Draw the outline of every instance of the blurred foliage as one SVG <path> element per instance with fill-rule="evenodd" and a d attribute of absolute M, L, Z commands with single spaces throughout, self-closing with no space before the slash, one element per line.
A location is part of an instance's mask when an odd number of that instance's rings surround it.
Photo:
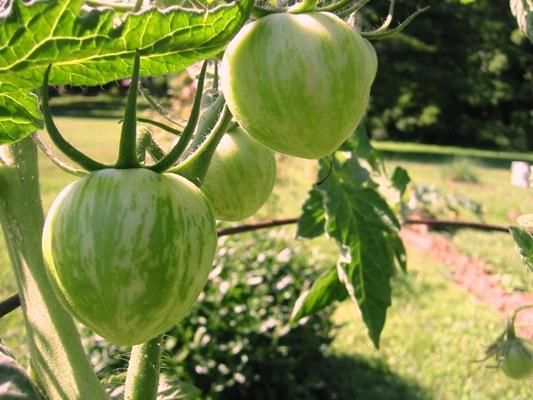
<path fill-rule="evenodd" d="M 482 204 L 474 200 L 467 196 L 454 193 L 449 194 L 442 191 L 434 185 L 417 184 L 410 186 L 408 193 L 408 200 L 402 204 L 402 214 L 405 218 L 414 217 L 431 218 L 429 219 L 447 218 L 458 219 L 459 215 L 464 218 L 464 213 L 475 216 L 482 221 L 484 213 Z"/>
<path fill-rule="evenodd" d="M 533 68 L 533 45 L 519 29 L 506 1 L 486 0 L 467 1 L 455 0 L 404 0 L 396 4 L 395 21 L 401 21 L 413 10 L 428 5 L 432 8 L 419 17 L 403 32 L 388 40 L 373 42 L 379 58 L 378 74 L 372 90 L 372 99 L 369 111 L 370 131 L 373 137 L 378 139 L 391 138 L 396 140 L 417 141 L 425 143 L 463 145 L 475 147 L 524 150 L 533 150 Z M 372 0 L 362 11 L 361 21 L 364 30 L 370 30 L 380 25 L 387 13 L 389 0 Z"/>
<path fill-rule="evenodd" d="M 479 179 L 474 168 L 476 162 L 471 159 L 464 157 L 455 157 L 450 163 L 444 166 L 442 170 L 442 174 L 443 178 L 448 179 L 459 182 L 472 183 L 478 183 Z"/>

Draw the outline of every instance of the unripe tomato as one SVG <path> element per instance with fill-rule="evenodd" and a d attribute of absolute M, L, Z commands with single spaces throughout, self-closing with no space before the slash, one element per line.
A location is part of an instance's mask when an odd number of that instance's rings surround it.
<path fill-rule="evenodd" d="M 502 358 L 500 367 L 505 375 L 513 379 L 523 379 L 533 375 L 533 348 L 527 341 L 517 338 L 510 339 L 503 345 L 502 354 Z"/>
<path fill-rule="evenodd" d="M 226 133 L 219 144 L 214 154 L 203 182 L 202 189 L 206 196 L 212 203 L 216 219 L 220 220 L 235 221 L 241 220 L 252 215 L 266 202 L 272 191 L 276 176 L 276 163 L 273 151 L 259 143 L 239 127 Z"/>
<path fill-rule="evenodd" d="M 338 17 L 325 11 L 299 14 L 281 13 L 273 14 L 248 24 L 232 39 L 225 52 L 221 69 L 222 89 L 231 112 L 239 124 L 254 138 L 276 151 L 305 158 L 320 158 L 336 150 L 352 133 L 362 118 L 368 103 L 370 88 L 377 70 L 377 57 L 370 43 Z"/>
<path fill-rule="evenodd" d="M 65 188 L 55 200 L 47 216 L 43 236 L 43 254 L 52 283 L 62 303 L 78 320 L 111 342 L 123 345 L 132 345 L 144 342 L 166 330 L 186 315 L 194 304 L 206 281 L 210 271 L 216 248 L 215 220 L 210 204 L 198 188 L 184 178 L 173 174 L 158 174 L 145 169 L 105 169 L 91 174 Z"/>

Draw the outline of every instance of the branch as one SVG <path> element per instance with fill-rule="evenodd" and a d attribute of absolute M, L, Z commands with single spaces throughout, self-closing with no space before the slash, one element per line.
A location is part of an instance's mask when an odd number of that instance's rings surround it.
<path fill-rule="evenodd" d="M 488 224 L 472 222 L 449 220 L 420 219 L 406 219 L 403 223 L 403 225 L 424 225 L 443 228 L 449 227 L 454 228 L 467 228 L 485 231 L 509 232 L 509 227 L 502 225 Z"/>
<path fill-rule="evenodd" d="M 466 228 L 484 231 L 500 232 L 509 233 L 509 227 L 504 225 L 488 224 L 472 222 L 449 220 L 419 219 L 406 219 L 402 225 L 423 225 L 444 228 L 448 227 L 461 229 Z M 287 218 L 285 219 L 277 219 L 225 228 L 219 229 L 216 234 L 219 237 L 242 233 L 275 227 L 294 224 L 298 222 L 299 218 Z M 18 295 L 14 295 L 0 303 L 0 318 L 17 308 L 20 303 L 16 304 L 12 309 L 5 305 Z"/>
<path fill-rule="evenodd" d="M 21 305 L 20 300 L 18 294 L 14 294 L 5 300 L 1 302 L 0 303 L 0 318 L 1 318 L 17 308 Z"/>
<path fill-rule="evenodd" d="M 288 218 L 284 219 L 265 221 L 261 222 L 252 224 L 246 224 L 233 227 L 226 228 L 220 229 L 216 232 L 219 237 L 224 236 L 251 231 L 279 226 L 293 224 L 298 222 L 298 218 Z"/>

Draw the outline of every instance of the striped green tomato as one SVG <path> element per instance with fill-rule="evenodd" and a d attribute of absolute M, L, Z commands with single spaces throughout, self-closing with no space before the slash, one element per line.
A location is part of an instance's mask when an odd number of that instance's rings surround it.
<path fill-rule="evenodd" d="M 205 284 L 212 265 L 216 246 L 216 235 L 214 214 L 208 201 L 198 188 L 184 178 L 173 174 L 158 174 L 146 169 L 105 169 L 93 173 L 66 187 L 55 200 L 47 216 L 43 236 L 43 251 L 49 275 L 59 297 L 66 308 L 81 322 L 109 341 L 122 345 L 132 345 L 144 342 L 161 333 L 176 323 L 189 312 Z"/>
<path fill-rule="evenodd" d="M 334 151 L 348 138 L 359 123 L 367 107 L 371 85 L 377 70 L 377 60 L 375 52 L 370 43 L 338 17 L 325 11 L 299 14 L 281 13 L 273 14 L 250 23 L 243 28 L 230 43 L 225 52 L 221 69 L 222 89 L 228 105 L 237 122 L 252 136 L 267 146 L 282 153 L 305 158 L 320 158 Z"/>
<path fill-rule="evenodd" d="M 212 203 L 216 219 L 230 221 L 237 221 L 248 217 L 255 213 L 266 201 L 272 192 L 276 176 L 276 163 L 273 151 L 264 146 L 251 137 L 240 127 L 226 133 L 217 147 L 202 185 L 202 190 Z"/>

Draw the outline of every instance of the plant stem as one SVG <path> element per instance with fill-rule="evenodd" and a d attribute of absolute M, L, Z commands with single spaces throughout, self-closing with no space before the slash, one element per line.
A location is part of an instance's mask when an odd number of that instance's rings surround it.
<path fill-rule="evenodd" d="M 303 1 L 297 3 L 293 6 L 289 7 L 288 12 L 295 14 L 300 13 L 310 12 L 314 10 L 317 6 L 318 0 L 301 0 Z"/>
<path fill-rule="evenodd" d="M 52 141 L 65 155 L 80 166 L 88 171 L 95 171 L 109 167 L 92 159 L 78 150 L 67 141 L 60 133 L 53 120 L 49 103 L 48 87 L 49 77 L 52 65 L 49 65 L 45 72 L 43 79 L 43 83 L 41 93 L 41 106 L 45 127 Z"/>
<path fill-rule="evenodd" d="M 133 10 L 135 12 L 141 10 L 142 6 L 143 6 L 144 0 L 136 0 Z"/>
<path fill-rule="evenodd" d="M 425 12 L 431 8 L 428 6 L 423 8 L 416 11 L 410 15 L 402 22 L 396 27 L 389 30 L 384 30 L 384 31 L 379 28 L 374 31 L 365 32 L 361 32 L 361 36 L 369 40 L 381 40 L 392 36 L 402 31 L 419 15 Z"/>
<path fill-rule="evenodd" d="M 119 155 L 115 167 L 120 169 L 139 168 L 140 165 L 137 159 L 136 148 L 136 126 L 137 122 L 136 115 L 137 97 L 140 69 L 140 53 L 137 51 L 134 58 L 133 71 L 129 89 L 125 112 L 122 127 L 119 148 Z"/>
<path fill-rule="evenodd" d="M 85 399 L 98 400 L 108 398 L 92 369 L 84 352 L 79 335 L 72 319 L 59 302 L 54 293 L 46 272 L 42 255 L 41 240 L 44 217 L 40 198 L 36 146 L 29 137 L 14 144 L 0 147 L 1 156 L 5 163 L 0 169 L 0 219 L 11 261 L 13 265 L 24 315 L 28 343 L 31 360 L 50 399 Z"/>
<path fill-rule="evenodd" d="M 153 171 L 160 173 L 164 172 L 175 164 L 186 148 L 194 134 L 200 114 L 201 102 L 207 66 L 207 61 L 204 61 L 199 77 L 197 87 L 197 91 L 191 112 L 189 120 L 178 141 L 166 156 L 154 165 L 149 168 Z"/>
<path fill-rule="evenodd" d="M 525 304 L 513 310 L 511 314 L 508 319 L 506 330 L 508 338 L 514 338 L 516 337 L 515 328 L 515 321 L 518 314 L 520 312 L 524 310 L 529 308 L 533 308 L 533 304 Z"/>
<path fill-rule="evenodd" d="M 51 150 L 40 140 L 38 133 L 31 134 L 33 140 L 37 146 L 48 158 L 54 164 L 58 167 L 65 172 L 75 176 L 82 177 L 89 173 L 83 170 L 79 170 L 73 167 L 72 167 L 55 156 Z"/>
<path fill-rule="evenodd" d="M 212 157 L 218 145 L 231 122 L 232 115 L 226 105 L 224 107 L 221 114 L 216 124 L 204 142 L 192 154 L 192 155 L 174 169 L 170 170 L 169 172 L 177 173 L 188 179 L 196 185 L 200 187 L 204 179 Z"/>
<path fill-rule="evenodd" d="M 161 335 L 145 343 L 133 347 L 127 373 L 124 400 L 151 400 L 156 399 L 159 384 L 160 362 L 162 335 Z"/>
<path fill-rule="evenodd" d="M 170 127 L 165 124 L 148 118 L 140 117 L 136 119 L 138 120 L 137 121 L 152 125 L 159 128 L 164 130 L 177 136 L 181 135 L 182 132 L 176 129 Z"/>

